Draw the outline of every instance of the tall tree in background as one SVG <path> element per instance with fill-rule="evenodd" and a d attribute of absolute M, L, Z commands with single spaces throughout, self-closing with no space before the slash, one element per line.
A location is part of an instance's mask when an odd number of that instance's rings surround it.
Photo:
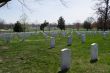
<path fill-rule="evenodd" d="M 91 23 L 87 21 L 84 21 L 83 26 L 87 31 L 90 29 L 91 29 Z"/>
<path fill-rule="evenodd" d="M 93 17 L 89 17 L 84 21 L 83 26 L 86 30 L 87 29 L 88 32 L 88 29 L 92 29 L 92 27 L 91 26 L 94 21 L 94 18 Z"/>
<path fill-rule="evenodd" d="M 22 23 L 23 25 L 23 30 L 26 31 L 26 27 L 28 26 L 25 25 L 29 24 L 27 22 L 28 16 L 24 13 L 23 13 L 20 18 L 21 25 Z"/>
<path fill-rule="evenodd" d="M 109 20 L 110 14 L 110 9 L 109 0 L 97 0 L 100 1 L 96 4 L 97 8 L 97 11 L 96 11 L 99 16 L 99 19 L 100 17 L 102 21 L 99 22 L 103 22 L 103 30 L 106 31 L 108 29 L 107 22 Z"/>
<path fill-rule="evenodd" d="M 0 29 L 4 29 L 4 25 L 5 21 L 4 20 L 0 18 Z"/>
<path fill-rule="evenodd" d="M 62 30 L 65 30 L 65 21 L 63 17 L 59 17 L 58 24 L 58 26 L 57 27 Z"/>
<path fill-rule="evenodd" d="M 21 23 L 18 21 L 17 20 L 17 24 L 16 22 L 13 28 L 13 31 L 16 32 L 23 32 L 23 28 Z"/>
<path fill-rule="evenodd" d="M 77 30 L 78 32 L 81 26 L 81 23 L 79 22 L 75 23 L 74 22 L 75 27 Z"/>
<path fill-rule="evenodd" d="M 97 30 L 102 30 L 103 31 L 104 24 L 103 26 L 104 22 L 104 19 L 101 17 L 100 16 L 97 20 L 97 24 L 96 22 L 97 26 Z"/>
<path fill-rule="evenodd" d="M 49 25 L 49 21 L 48 23 L 45 19 L 44 23 L 41 24 L 40 29 L 41 30 L 44 32 L 44 28 Z"/>

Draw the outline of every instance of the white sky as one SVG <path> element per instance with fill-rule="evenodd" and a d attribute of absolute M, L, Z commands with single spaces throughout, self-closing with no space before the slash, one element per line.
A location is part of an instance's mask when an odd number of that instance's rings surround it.
<path fill-rule="evenodd" d="M 67 7 L 63 6 L 59 0 L 37 0 L 39 1 L 31 0 L 24 0 L 27 2 L 25 2 L 28 7 L 28 8 L 32 9 L 30 11 L 25 8 L 24 7 L 22 11 L 22 6 L 17 0 L 13 0 L 9 2 L 8 5 L 4 6 L 5 7 L 0 8 L 0 18 L 4 19 L 7 23 L 13 23 L 17 21 L 18 20 L 20 20 L 20 17 L 23 13 L 24 12 L 26 13 L 28 17 L 27 20 L 29 23 L 32 22 L 36 22 L 40 23 L 45 21 L 43 20 L 46 20 L 50 22 L 57 22 L 58 18 L 61 16 L 63 16 L 66 22 L 67 23 L 82 22 L 85 20 L 86 20 L 87 17 L 95 16 L 95 11 L 93 9 L 95 5 L 95 4 L 94 0 L 64 0 Z"/>

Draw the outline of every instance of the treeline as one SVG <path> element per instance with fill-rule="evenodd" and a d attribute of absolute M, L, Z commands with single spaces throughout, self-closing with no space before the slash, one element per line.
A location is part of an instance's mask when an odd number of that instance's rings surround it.
<path fill-rule="evenodd" d="M 3 21 L 0 21 L 0 29 L 5 29 L 6 30 L 10 29 L 14 31 L 15 32 L 22 32 L 34 30 L 35 31 L 42 30 L 44 33 L 45 30 L 49 31 L 54 30 L 59 30 L 57 29 L 64 30 L 65 30 L 69 28 L 79 30 L 77 31 L 84 29 L 88 30 L 86 31 L 90 30 L 94 30 L 92 29 L 98 30 L 102 30 L 103 32 L 103 26 L 104 28 L 103 21 L 100 19 L 96 20 L 98 21 L 93 21 L 95 20 L 91 17 L 89 17 L 82 23 L 78 22 L 71 24 L 66 24 L 64 19 L 62 16 L 58 18 L 60 19 L 57 20 L 57 23 L 49 23 L 49 22 L 45 20 L 43 23 L 39 24 L 33 24 L 35 23 L 31 24 L 27 23 L 24 24 L 19 21 L 15 22 L 17 23 L 11 24 L 13 23 L 7 24 Z M 107 22 L 107 29 L 110 30 L 110 20 L 108 21 Z"/>

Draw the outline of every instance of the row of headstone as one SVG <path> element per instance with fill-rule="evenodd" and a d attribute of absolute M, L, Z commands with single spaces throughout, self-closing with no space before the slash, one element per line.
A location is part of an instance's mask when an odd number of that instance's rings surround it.
<path fill-rule="evenodd" d="M 64 38 L 66 36 L 66 32 L 63 32 L 61 33 Z"/>
<path fill-rule="evenodd" d="M 76 31 L 76 32 L 79 37 L 81 33 L 84 33 L 92 35 L 101 34 L 103 35 L 101 36 L 106 35 L 110 33 L 110 31 Z"/>
<path fill-rule="evenodd" d="M 55 37 L 51 37 L 50 44 L 50 48 L 54 48 L 55 46 Z"/>
<path fill-rule="evenodd" d="M 50 37 L 55 37 L 59 34 L 60 34 L 64 37 L 68 36 L 67 35 L 67 34 L 72 35 L 73 32 L 69 32 L 71 33 L 65 31 L 59 32 L 58 31 L 56 32 L 50 31 L 52 32 L 40 32 L 43 33 L 43 34 L 46 38 L 47 36 Z"/>
<path fill-rule="evenodd" d="M 52 37 L 56 37 L 58 33 L 59 32 L 50 32 L 50 36 Z"/>
<path fill-rule="evenodd" d="M 68 38 L 67 45 L 70 46 L 72 45 L 72 35 L 68 36 Z"/>
<path fill-rule="evenodd" d="M 79 38 L 80 40 L 81 38 L 81 42 L 84 43 L 86 42 L 86 35 L 83 31 L 83 33 L 79 32 L 76 32 L 76 33 Z"/>
<path fill-rule="evenodd" d="M 86 35 L 83 33 L 82 32 L 81 37 L 82 43 L 85 43 L 86 39 Z"/>
<path fill-rule="evenodd" d="M 8 43 L 13 39 L 14 35 L 15 34 L 9 33 L 2 33 L 0 36 L 0 38 L 6 42 L 7 43 Z"/>
<path fill-rule="evenodd" d="M 81 42 L 84 43 L 86 42 L 86 37 L 85 33 L 81 33 L 77 32 L 78 36 L 81 38 Z M 72 33 L 68 36 L 67 45 L 70 46 L 72 45 Z M 53 45 L 55 48 L 55 38 L 51 37 L 51 41 L 50 45 L 51 43 L 50 47 L 52 48 Z M 65 33 L 64 31 L 63 34 Z M 64 34 L 64 36 L 65 36 L 65 35 Z"/>
<path fill-rule="evenodd" d="M 28 37 L 33 34 L 36 34 L 33 32 L 24 32 L 20 33 L 15 33 L 11 34 L 13 33 L 9 34 L 11 33 L 5 34 L 7 36 L 2 38 L 4 39 L 4 40 L 8 42 L 10 41 L 12 35 L 13 35 L 17 34 L 19 38 L 22 38 L 20 39 L 24 40 Z M 76 32 L 79 37 L 81 37 L 82 43 L 85 43 L 86 39 L 85 33 L 80 32 Z M 69 39 L 71 39 L 69 35 L 68 37 L 68 44 L 72 44 L 71 43 L 72 40 Z M 58 34 L 55 32 L 50 33 L 52 34 L 52 37 L 54 37 Z M 106 37 L 109 32 L 103 32 L 103 36 Z M 48 33 L 50 32 L 46 32 L 43 34 L 47 37 L 48 37 Z M 62 32 L 63 36 L 66 36 L 66 32 Z M 95 33 L 96 35 L 96 32 Z M 99 31 L 99 33 L 100 33 L 100 32 Z M 101 31 L 101 33 L 102 33 L 102 32 Z"/>
<path fill-rule="evenodd" d="M 104 39 L 108 36 L 109 33 L 107 32 L 102 32 L 102 35 Z"/>
<path fill-rule="evenodd" d="M 84 33 L 77 32 L 77 35 L 82 37 L 81 38 L 82 43 L 85 43 L 86 41 L 86 34 Z M 108 36 L 109 32 L 105 32 L 101 31 L 97 33 L 96 30 L 93 34 L 95 35 L 99 33 L 100 34 L 101 34 L 104 39 Z"/>
<path fill-rule="evenodd" d="M 26 40 L 27 38 L 33 34 L 34 33 L 30 33 L 22 32 L 21 33 L 17 33 L 18 37 L 20 38 L 22 42 Z"/>
<path fill-rule="evenodd" d="M 55 37 L 51 37 L 50 40 L 50 48 L 54 48 L 55 46 Z M 68 35 L 67 46 L 71 46 L 72 44 L 72 35 L 70 35 L 69 37 Z"/>
<path fill-rule="evenodd" d="M 76 32 L 76 33 L 78 37 L 79 39 L 81 34 L 80 32 Z"/>
<path fill-rule="evenodd" d="M 61 50 L 61 71 L 57 72 L 60 73 L 65 73 L 70 69 L 71 61 L 72 60 L 71 57 L 71 50 L 67 48 L 65 48 Z M 91 51 L 91 56 L 90 63 L 94 63 L 98 61 L 98 45 L 96 43 L 92 43 L 94 44 L 91 44 L 91 49 L 90 53 Z"/>
<path fill-rule="evenodd" d="M 16 36 L 22 40 L 24 41 L 26 38 L 34 34 L 34 32 L 21 32 L 19 33 L 2 33 L 0 34 L 0 38 L 6 42 L 7 43 L 8 43 Z"/>

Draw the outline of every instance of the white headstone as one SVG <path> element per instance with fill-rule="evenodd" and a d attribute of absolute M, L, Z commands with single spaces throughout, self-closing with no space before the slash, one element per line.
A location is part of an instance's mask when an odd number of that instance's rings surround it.
<path fill-rule="evenodd" d="M 26 40 L 30 35 L 31 37 L 31 33 L 25 32 L 19 32 L 21 33 L 17 33 L 19 38 L 20 38 L 22 42 Z"/>
<path fill-rule="evenodd" d="M 50 48 L 54 48 L 55 46 L 55 38 L 53 37 L 51 37 L 50 44 Z"/>
<path fill-rule="evenodd" d="M 66 32 L 62 32 L 62 34 L 65 38 L 66 35 Z"/>
<path fill-rule="evenodd" d="M 56 37 L 56 32 L 51 32 L 51 36 L 54 37 Z"/>
<path fill-rule="evenodd" d="M 21 33 L 17 33 L 19 38 L 23 40 L 25 40 L 26 36 L 24 32 L 19 32 Z"/>
<path fill-rule="evenodd" d="M 66 48 L 65 48 L 61 50 L 61 70 L 63 71 L 64 70 L 68 70 L 70 68 L 71 62 L 71 54 L 70 49 Z"/>
<path fill-rule="evenodd" d="M 107 34 L 106 32 L 103 32 L 103 38 L 106 38 Z"/>
<path fill-rule="evenodd" d="M 98 60 L 98 45 L 96 43 L 92 43 L 94 44 L 91 44 L 91 62 L 94 62 Z"/>
<path fill-rule="evenodd" d="M 49 33 L 50 32 L 44 32 L 45 34 L 43 35 L 47 35 L 48 37 Z"/>
<path fill-rule="evenodd" d="M 94 35 L 98 34 L 96 33 L 98 32 L 94 31 Z"/>
<path fill-rule="evenodd" d="M 4 33 L 2 37 L 6 43 L 9 43 L 13 37 L 13 34 L 11 33 Z"/>
<path fill-rule="evenodd" d="M 72 45 L 72 36 L 70 36 L 72 35 L 68 36 L 68 42 L 67 40 L 68 46 L 70 46 Z"/>
<path fill-rule="evenodd" d="M 48 35 L 45 31 L 43 34 L 47 39 Z"/>
<path fill-rule="evenodd" d="M 80 39 L 81 33 L 80 32 L 76 32 L 77 35 Z"/>
<path fill-rule="evenodd" d="M 83 43 L 85 43 L 86 39 L 86 37 L 84 33 L 81 35 L 82 44 Z"/>

